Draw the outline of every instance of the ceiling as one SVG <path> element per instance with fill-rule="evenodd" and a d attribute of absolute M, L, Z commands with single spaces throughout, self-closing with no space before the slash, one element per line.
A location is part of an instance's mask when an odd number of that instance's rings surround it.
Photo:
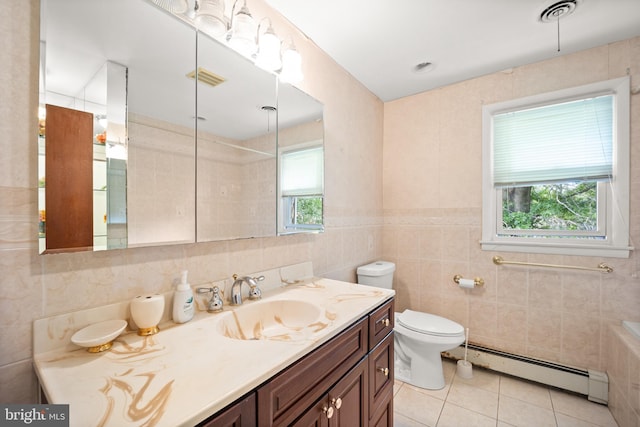
<path fill-rule="evenodd" d="M 389 101 L 446 85 L 514 67 L 539 61 L 640 35 L 640 0 L 565 0 L 561 2 L 576 6 L 572 13 L 565 13 L 568 9 L 556 8 L 561 17 L 545 24 L 539 20 L 541 13 L 560 0 L 285 0 L 265 0 L 297 27 L 339 64 L 383 101 Z M 427 62 L 434 64 L 419 72 L 414 71 L 415 66 Z"/>

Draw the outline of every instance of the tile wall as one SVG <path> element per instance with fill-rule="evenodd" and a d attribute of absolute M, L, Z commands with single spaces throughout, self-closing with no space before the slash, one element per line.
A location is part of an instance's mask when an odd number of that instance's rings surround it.
<path fill-rule="evenodd" d="M 640 37 L 580 52 L 559 56 L 550 60 L 507 70 L 391 102 L 385 103 L 383 152 L 384 256 L 398 265 L 396 280 L 399 308 L 413 308 L 446 316 L 470 328 L 470 340 L 490 347 L 579 367 L 606 370 L 604 353 L 609 324 L 619 324 L 621 320 L 640 320 L 639 254 L 634 251 L 629 259 L 548 256 L 531 254 L 499 253 L 506 260 L 589 266 L 605 261 L 616 270 L 611 274 L 550 269 L 497 266 L 492 263 L 493 253 L 480 250 L 482 204 L 481 171 L 482 126 L 481 105 L 629 75 L 633 89 L 640 86 Z M 631 209 L 630 223 L 632 246 L 640 244 L 640 95 L 631 95 Z M 456 273 L 468 278 L 484 277 L 485 287 L 473 290 L 458 289 L 451 279 Z"/>
<path fill-rule="evenodd" d="M 327 169 L 325 179 L 327 232 L 319 235 L 303 235 L 101 252 L 40 256 L 37 252 L 37 126 L 39 39 L 39 0 L 22 1 L 0 1 L 0 161 L 0 337 L 0 402 L 29 402 L 35 399 L 35 380 L 31 364 L 33 320 L 55 314 L 127 300 L 141 293 L 170 291 L 181 270 L 189 269 L 190 284 L 195 285 L 228 278 L 234 273 L 247 273 L 312 260 L 317 274 L 341 280 L 355 281 L 355 267 L 380 257 L 382 249 L 382 103 L 300 33 L 258 1 L 251 4 L 253 16 L 271 16 L 275 31 L 281 34 L 291 34 L 304 60 L 303 71 L 307 78 L 300 87 L 325 105 L 325 136 Z"/>
<path fill-rule="evenodd" d="M 609 408 L 620 427 L 640 427 L 640 340 L 620 325 L 610 325 L 605 342 L 606 347 L 605 358 L 610 383 L 609 390 Z"/>

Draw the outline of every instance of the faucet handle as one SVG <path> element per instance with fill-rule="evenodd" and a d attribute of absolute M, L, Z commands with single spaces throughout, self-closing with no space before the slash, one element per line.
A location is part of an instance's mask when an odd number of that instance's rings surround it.
<path fill-rule="evenodd" d="M 208 304 L 207 311 L 210 312 L 215 312 L 223 310 L 223 301 L 220 295 L 220 290 L 218 286 L 212 287 L 200 287 L 195 290 L 199 294 L 213 292 L 212 296 Z"/>
<path fill-rule="evenodd" d="M 221 311 L 223 308 L 223 301 L 221 297 L 220 296 L 220 290 L 218 286 L 214 286 L 212 290 L 213 294 L 208 306 L 208 311 L 210 312 L 214 312 Z"/>
<path fill-rule="evenodd" d="M 256 300 L 261 299 L 261 295 L 262 295 L 261 289 L 258 288 L 257 283 L 258 281 L 262 281 L 266 278 L 262 275 L 258 277 L 249 278 L 252 279 L 247 282 L 250 286 L 249 295 L 249 299 L 254 300 Z"/>
<path fill-rule="evenodd" d="M 256 286 L 251 286 L 249 292 L 249 299 L 254 300 L 262 299 L 261 298 L 262 291 Z"/>

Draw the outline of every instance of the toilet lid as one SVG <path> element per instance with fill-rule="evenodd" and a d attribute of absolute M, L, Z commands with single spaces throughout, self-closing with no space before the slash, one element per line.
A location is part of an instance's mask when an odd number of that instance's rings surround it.
<path fill-rule="evenodd" d="M 452 336 L 464 334 L 464 328 L 459 324 L 451 320 L 431 314 L 409 310 L 407 309 L 399 315 L 397 321 L 403 326 L 416 332 L 438 336 Z"/>

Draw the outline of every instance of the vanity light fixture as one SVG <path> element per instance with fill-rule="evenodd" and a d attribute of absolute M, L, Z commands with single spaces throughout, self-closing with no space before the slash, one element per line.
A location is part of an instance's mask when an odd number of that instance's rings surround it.
<path fill-rule="evenodd" d="M 302 65 L 302 59 L 292 40 L 288 46 L 284 51 L 282 55 L 282 68 L 280 71 L 279 78 L 282 83 L 290 83 L 292 84 L 301 82 L 303 80 Z"/>
<path fill-rule="evenodd" d="M 280 80 L 285 83 L 297 83 L 303 80 L 302 67 L 302 59 L 291 39 L 287 48 L 282 49 L 283 44 L 276 34 L 269 18 L 263 18 L 257 26 L 247 6 L 247 0 L 235 0 L 231 9 L 230 17 L 225 16 L 225 0 L 196 0 L 193 8 L 182 8 L 181 4 L 194 3 L 188 0 L 150 0 L 161 7 L 175 14 L 182 15 L 196 27 L 198 31 L 205 33 L 223 43 L 247 58 L 253 61 L 255 65 L 278 75 Z M 267 28 L 263 31 L 265 21 L 269 22 Z M 195 78 L 195 72 L 191 72 L 189 77 Z M 198 76 L 199 81 L 203 80 Z"/>
<path fill-rule="evenodd" d="M 208 34 L 216 38 L 223 36 L 228 31 L 228 26 L 227 19 L 224 14 L 224 0 L 197 0 L 195 4 L 195 14 L 194 23 L 199 30 Z"/>
<path fill-rule="evenodd" d="M 104 129 L 106 130 L 108 124 L 107 117 L 106 115 L 98 114 L 100 115 L 95 115 L 95 118 L 100 126 Z"/>
<path fill-rule="evenodd" d="M 231 27 L 227 37 L 227 41 L 229 46 L 246 57 L 251 58 L 256 51 L 256 43 L 255 36 L 257 29 L 253 18 L 246 4 L 246 0 L 243 1 L 243 5 L 236 14 L 236 6 L 240 0 L 236 0 L 232 8 L 231 20 L 230 23 Z"/>
<path fill-rule="evenodd" d="M 263 18 L 258 26 L 257 39 L 258 48 L 255 59 L 255 65 L 256 65 L 268 71 L 274 71 L 278 70 L 282 67 L 282 63 L 280 55 L 281 43 L 280 39 L 276 35 L 273 29 L 269 18 Z M 260 33 L 260 29 L 266 20 L 268 23 L 268 27 L 264 33 Z"/>
<path fill-rule="evenodd" d="M 188 8 L 188 0 L 152 0 L 152 2 L 156 4 L 162 8 L 172 13 L 181 14 L 186 12 Z"/>

